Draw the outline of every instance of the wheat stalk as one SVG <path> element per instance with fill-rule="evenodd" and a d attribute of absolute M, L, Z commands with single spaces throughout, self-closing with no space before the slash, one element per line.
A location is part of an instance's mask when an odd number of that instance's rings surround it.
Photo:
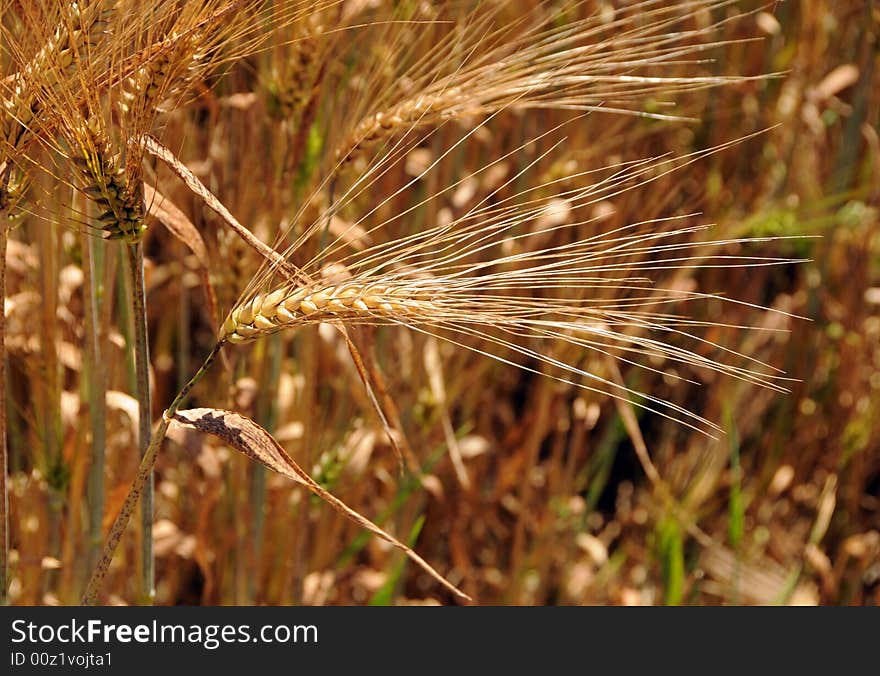
<path fill-rule="evenodd" d="M 100 589 L 117 547 L 145 489 L 152 481 L 153 471 L 160 447 L 169 425 L 180 406 L 188 397 L 192 389 L 202 378 L 218 355 L 223 346 L 221 341 L 212 349 L 199 369 L 180 391 L 163 414 L 158 426 L 142 456 L 136 477 L 108 533 L 101 556 L 92 572 L 82 598 L 82 605 L 93 605 L 96 601 Z"/>

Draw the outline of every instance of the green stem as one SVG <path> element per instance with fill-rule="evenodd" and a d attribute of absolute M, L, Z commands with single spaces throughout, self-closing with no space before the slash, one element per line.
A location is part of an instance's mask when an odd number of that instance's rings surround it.
<path fill-rule="evenodd" d="M 46 548 L 48 555 L 61 560 L 62 526 L 69 480 L 69 467 L 62 452 L 63 428 L 61 418 L 61 363 L 57 348 L 60 329 L 58 325 L 58 291 L 60 243 L 58 232 L 59 223 L 49 222 L 35 229 L 40 254 L 40 267 L 39 271 L 41 303 L 40 310 L 40 362 L 42 392 L 34 414 L 42 434 L 43 455 L 40 465 L 45 473 L 48 487 L 47 537 Z M 60 570 L 49 570 L 41 579 L 41 589 L 43 593 L 55 590 Z"/>
<path fill-rule="evenodd" d="M 216 358 L 225 343 L 219 342 L 213 348 L 197 372 L 184 386 L 163 414 L 158 426 L 143 457 L 141 464 L 127 496 L 108 534 L 102 555 L 93 572 L 82 599 L 82 605 L 94 605 L 99 591 L 119 542 L 130 520 L 145 486 L 152 474 L 160 446 L 164 438 L 170 423 L 180 406 L 187 397 L 194 386 L 200 381 Z"/>
<path fill-rule="evenodd" d="M 139 240 L 127 246 L 132 287 L 132 298 L 134 329 L 134 347 L 137 397 L 139 412 L 139 427 L 138 432 L 140 455 L 142 461 L 150 445 L 151 437 L 151 401 L 149 383 L 149 346 L 148 342 L 144 274 L 143 243 Z M 152 533 L 154 491 L 153 476 L 149 471 L 144 483 L 141 505 L 141 564 L 140 597 L 143 602 L 151 604 L 154 597 L 154 559 Z"/>
<path fill-rule="evenodd" d="M 83 238 L 83 260 L 86 325 L 86 353 L 89 365 L 88 371 L 87 394 L 92 438 L 88 482 L 89 521 L 88 570 L 94 566 L 100 554 L 103 536 L 102 527 L 105 500 L 104 485 L 106 433 L 106 376 L 101 341 L 102 332 L 98 309 L 100 302 L 102 279 L 99 262 L 100 245 L 96 238 L 86 234 Z"/>
<path fill-rule="evenodd" d="M 251 563 L 253 572 L 248 577 L 248 603 L 253 604 L 257 593 L 263 541 L 265 516 L 267 468 L 259 464 L 253 464 L 252 469 L 249 498 L 252 529 L 251 537 L 252 551 Z M 275 333 L 266 342 L 266 352 L 264 362 L 263 381 L 267 385 L 261 389 L 256 408 L 257 420 L 270 434 L 274 432 L 278 411 L 278 387 L 281 370 L 283 347 L 280 334 Z"/>

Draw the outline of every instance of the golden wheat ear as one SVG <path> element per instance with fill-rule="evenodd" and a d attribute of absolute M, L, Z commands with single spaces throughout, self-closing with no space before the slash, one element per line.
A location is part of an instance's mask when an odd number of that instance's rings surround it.
<path fill-rule="evenodd" d="M 695 214 L 639 222 L 571 239 L 596 220 L 577 218 L 585 209 L 637 189 L 734 144 L 727 144 L 679 158 L 658 158 L 611 167 L 604 175 L 596 172 L 593 184 L 559 193 L 547 192 L 557 180 L 487 202 L 480 201 L 456 219 L 335 258 L 336 270 L 320 262 L 341 254 L 343 235 L 303 267 L 304 278 L 291 279 L 278 274 L 277 266 L 267 266 L 252 282 L 220 327 L 219 340 L 242 344 L 274 332 L 322 322 L 340 325 L 397 325 L 450 342 L 513 366 L 618 399 L 639 401 L 641 407 L 712 435 L 717 426 L 682 406 L 624 386 L 602 374 L 556 356 L 560 345 L 654 371 L 652 360 L 683 365 L 691 369 L 713 371 L 771 389 L 784 390 L 778 370 L 699 336 L 702 323 L 690 321 L 680 310 L 699 301 L 738 302 L 723 295 L 665 287 L 654 280 L 674 272 L 722 267 L 741 268 L 793 264 L 797 259 L 743 254 L 740 247 L 767 243 L 774 238 L 703 239 L 707 226 L 694 224 Z M 365 233 L 378 234 L 410 209 L 365 228 Z M 556 215 L 551 227 L 530 227 L 550 212 Z M 549 233 L 562 235 L 563 244 L 541 244 Z M 349 227 L 367 226 L 377 206 Z M 560 218 L 559 201 L 568 205 Z"/>
<path fill-rule="evenodd" d="M 431 127 L 443 122 L 483 116 L 502 110 L 549 109 L 605 112 L 668 120 L 684 118 L 674 108 L 675 95 L 757 78 L 676 72 L 684 66 L 699 66 L 710 51 L 728 43 L 716 37 L 728 19 L 702 26 L 694 17 L 730 6 L 730 0 L 699 0 L 668 4 L 647 0 L 616 10 L 598 12 L 578 21 L 561 21 L 569 6 L 557 11 L 544 4 L 508 23 L 504 20 L 504 3 L 476 10 L 416 58 L 408 58 L 418 39 L 413 37 L 413 26 L 403 25 L 410 44 L 403 37 L 380 46 L 380 65 L 372 80 L 358 86 L 357 102 L 350 106 L 357 116 L 346 135 L 336 144 L 333 158 L 341 167 L 363 156 L 366 150 L 420 127 Z M 403 72 L 383 73 L 388 62 L 410 64 Z M 381 55 L 392 48 L 400 51 L 391 58 Z"/>
<path fill-rule="evenodd" d="M 21 148 L 35 128 L 45 126 L 42 116 L 56 114 L 45 99 L 58 89 L 67 87 L 76 82 L 80 63 L 88 55 L 104 63 L 109 57 L 109 43 L 104 39 L 115 3 L 105 0 L 89 3 L 23 3 L 16 6 L 17 12 L 3 13 L 10 18 L 0 26 L 0 35 L 4 44 L 4 55 L 10 74 L 0 81 L 0 97 L 3 109 L 2 127 L 0 131 L 5 142 L 11 148 Z"/>
<path fill-rule="evenodd" d="M 325 24 L 330 18 L 317 12 L 303 20 L 290 25 L 285 32 L 289 34 L 271 53 L 271 66 L 262 84 L 267 94 L 267 111 L 272 118 L 294 125 L 298 124 L 310 100 L 320 85 L 321 71 L 331 44 Z"/>

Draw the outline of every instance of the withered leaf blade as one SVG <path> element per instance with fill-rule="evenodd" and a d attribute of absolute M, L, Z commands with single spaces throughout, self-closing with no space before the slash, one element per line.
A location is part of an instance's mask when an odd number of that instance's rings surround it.
<path fill-rule="evenodd" d="M 201 235 L 183 211 L 179 208 L 168 198 L 147 182 L 143 182 L 144 199 L 149 213 L 167 227 L 169 231 L 189 248 L 194 254 L 200 265 L 207 267 L 209 262 L 207 248 Z"/>
<path fill-rule="evenodd" d="M 223 222 L 235 232 L 250 246 L 274 266 L 291 279 L 302 279 L 304 276 L 298 268 L 285 260 L 283 256 L 260 240 L 239 222 L 234 217 L 218 198 L 176 157 L 174 153 L 150 135 L 144 135 L 139 138 L 144 146 L 145 150 L 166 164 L 184 183 L 193 193 L 202 199 L 205 204 L 220 217 Z"/>
<path fill-rule="evenodd" d="M 173 202 L 148 183 L 143 183 L 144 200 L 149 214 L 160 222 L 180 241 L 192 251 L 199 265 L 199 276 L 207 298 L 208 308 L 211 318 L 216 325 L 219 321 L 216 295 L 210 280 L 210 267 L 207 247 L 199 231 L 182 210 L 176 206 Z"/>
<path fill-rule="evenodd" d="M 400 550 L 446 588 L 460 598 L 470 602 L 471 598 L 450 583 L 417 553 L 344 503 L 318 484 L 289 456 L 268 431 L 249 418 L 231 411 L 211 408 L 196 408 L 176 412 L 174 419 L 179 423 L 210 434 L 222 440 L 228 445 L 276 472 L 285 476 L 304 486 L 352 521 Z"/>

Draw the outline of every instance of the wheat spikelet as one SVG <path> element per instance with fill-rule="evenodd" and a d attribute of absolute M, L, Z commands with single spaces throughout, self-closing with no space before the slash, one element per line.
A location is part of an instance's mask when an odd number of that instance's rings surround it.
<path fill-rule="evenodd" d="M 268 107 L 271 114 L 281 119 L 296 122 L 300 117 L 304 109 L 315 92 L 325 45 L 322 39 L 324 30 L 319 14 L 310 16 L 296 32 L 289 49 L 281 52 L 280 63 L 273 67 L 267 86 L 270 98 Z"/>
<path fill-rule="evenodd" d="M 92 117 L 81 127 L 77 137 L 80 141 L 79 152 L 72 153 L 70 159 L 79 170 L 84 184 L 83 191 L 87 197 L 93 201 L 101 211 L 97 219 L 100 228 L 108 233 L 110 240 L 125 237 L 132 241 L 138 239 L 145 230 L 142 193 L 128 181 L 120 153 L 114 153 L 110 142 L 96 117 Z"/>

